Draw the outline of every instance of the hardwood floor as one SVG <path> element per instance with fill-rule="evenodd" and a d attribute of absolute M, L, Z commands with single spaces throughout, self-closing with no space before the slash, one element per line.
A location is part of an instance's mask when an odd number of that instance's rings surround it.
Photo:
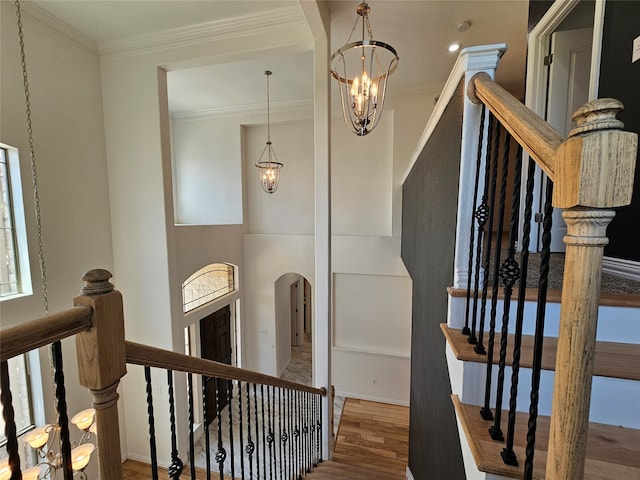
<path fill-rule="evenodd" d="M 332 462 L 324 462 L 308 476 L 315 479 L 366 480 L 405 480 L 408 455 L 409 407 L 399 406 L 347 398 L 344 403 Z M 123 480 L 151 480 L 151 469 L 149 465 L 138 461 L 128 460 L 123 465 Z M 165 468 L 159 468 L 159 480 L 169 480 Z M 196 469 L 197 480 L 206 479 L 206 472 L 201 469 Z M 190 478 L 189 469 L 185 467 L 182 478 Z M 218 478 L 217 474 L 212 473 L 212 478 Z"/>
<path fill-rule="evenodd" d="M 345 402 L 339 427 L 333 460 L 337 463 L 344 464 L 377 472 L 386 475 L 372 478 L 405 479 L 408 456 L 409 407 L 400 406 L 347 398 Z"/>

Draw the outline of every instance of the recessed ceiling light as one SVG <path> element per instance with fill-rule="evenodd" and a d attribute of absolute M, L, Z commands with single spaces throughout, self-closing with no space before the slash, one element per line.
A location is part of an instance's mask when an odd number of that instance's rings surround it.
<path fill-rule="evenodd" d="M 448 51 L 451 52 L 455 52 L 459 50 L 460 46 L 460 45 L 456 43 L 452 43 L 448 48 Z"/>

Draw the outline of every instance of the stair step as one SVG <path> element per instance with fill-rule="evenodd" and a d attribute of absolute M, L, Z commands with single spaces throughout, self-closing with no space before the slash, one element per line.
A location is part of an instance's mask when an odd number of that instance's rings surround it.
<path fill-rule="evenodd" d="M 596 345 L 593 375 L 597 376 L 635 380 L 640 380 L 640 345 L 634 344 L 598 341 Z M 481 363 L 486 363 L 486 355 L 479 355 L 474 350 L 474 345 L 468 343 L 466 336 L 461 334 L 458 329 L 453 329 L 443 323 L 441 328 L 450 346 L 458 360 Z M 545 337 L 543 347 L 542 370 L 554 370 L 557 347 L 557 338 Z M 532 368 L 534 336 L 523 335 L 522 340 L 521 367 L 526 368 Z M 509 335 L 506 362 L 508 366 L 512 365 L 513 343 L 514 339 L 513 335 Z M 499 357 L 499 347 L 497 343 L 493 353 L 493 363 L 497 365 Z"/>
<path fill-rule="evenodd" d="M 615 480 L 640 478 L 640 430 L 596 423 L 589 423 L 589 428 L 584 480 Z M 503 463 L 501 453 L 505 443 L 491 440 L 487 429 L 494 423 L 482 419 L 479 413 L 481 407 L 461 403 L 457 395 L 451 395 L 459 422 L 462 426 L 478 469 L 482 472 L 513 478 L 523 478 L 528 414 L 516 414 L 514 449 L 520 465 L 510 466 Z M 536 446 L 534 458 L 534 479 L 544 479 L 549 431 L 549 417 L 538 417 L 536 436 Z M 507 431 L 503 421 L 502 430 Z"/>
<path fill-rule="evenodd" d="M 370 468 L 361 466 L 354 466 L 332 461 L 325 461 L 304 478 L 318 479 L 363 480 L 402 480 L 406 478 L 405 475 L 394 474 L 386 472 L 382 472 L 374 468 Z"/>

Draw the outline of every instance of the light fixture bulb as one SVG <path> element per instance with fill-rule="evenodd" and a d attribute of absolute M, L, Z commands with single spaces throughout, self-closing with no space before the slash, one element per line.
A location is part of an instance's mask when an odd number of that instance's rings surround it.
<path fill-rule="evenodd" d="M 51 425 L 46 425 L 37 428 L 27 433 L 24 437 L 23 441 L 29 444 L 33 449 L 39 449 L 43 447 L 47 442 L 49 437 L 49 433 L 52 427 Z"/>
<path fill-rule="evenodd" d="M 453 43 L 448 47 L 448 51 L 451 52 L 455 52 L 459 50 L 460 46 L 461 45 L 457 43 Z"/>
<path fill-rule="evenodd" d="M 75 448 L 71 451 L 71 458 L 72 468 L 75 472 L 84 470 L 90 461 L 91 455 L 95 449 L 95 445 L 91 443 L 87 443 L 79 446 Z"/>
<path fill-rule="evenodd" d="M 96 411 L 92 408 L 89 408 L 77 413 L 71 420 L 71 423 L 75 425 L 79 430 L 86 431 L 91 427 L 94 422 L 95 415 Z"/>

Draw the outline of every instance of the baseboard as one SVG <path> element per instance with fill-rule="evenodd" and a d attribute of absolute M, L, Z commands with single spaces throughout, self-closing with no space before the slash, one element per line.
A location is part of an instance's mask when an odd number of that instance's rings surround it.
<path fill-rule="evenodd" d="M 406 468 L 406 476 L 407 480 L 415 480 L 409 467 L 408 465 Z"/>
<path fill-rule="evenodd" d="M 140 455 L 133 453 L 128 452 L 126 455 L 126 459 L 130 459 L 151 465 L 151 461 L 150 457 L 145 455 Z M 158 459 L 158 466 L 164 468 L 168 468 L 171 462 L 171 459 Z"/>
<path fill-rule="evenodd" d="M 395 399 L 358 394 L 357 393 L 341 391 L 336 390 L 335 395 L 346 398 L 351 398 L 389 404 L 409 407 L 409 401 L 406 401 Z"/>
<path fill-rule="evenodd" d="M 291 361 L 291 356 L 288 361 L 285 364 L 280 370 L 277 376 L 278 376 L 280 379 L 288 367 Z"/>
<path fill-rule="evenodd" d="M 604 256 L 603 261 L 603 273 L 606 273 L 640 282 L 640 262 Z"/>

